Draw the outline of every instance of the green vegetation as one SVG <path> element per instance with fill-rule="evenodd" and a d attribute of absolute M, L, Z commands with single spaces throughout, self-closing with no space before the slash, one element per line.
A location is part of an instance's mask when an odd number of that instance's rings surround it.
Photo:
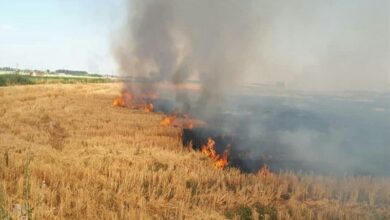
<path fill-rule="evenodd" d="M 2 183 L 0 183 L 0 219 L 2 220 L 6 220 L 11 219 L 7 211 L 6 207 L 6 203 L 5 199 L 6 197 Z"/>
<path fill-rule="evenodd" d="M 225 217 L 228 219 L 232 219 L 236 217 L 239 217 L 239 219 L 244 220 L 251 220 L 253 219 L 252 212 L 251 208 L 247 206 L 243 205 L 240 206 L 234 210 L 225 212 Z"/>
<path fill-rule="evenodd" d="M 67 77 L 61 77 L 39 76 L 35 76 L 37 77 L 25 75 L 11 74 L 3 74 L 5 75 L 0 75 L 0 86 L 22 85 L 43 84 L 51 84 L 60 83 L 64 84 L 85 83 L 102 83 L 111 82 L 114 81 L 109 79 L 103 78 L 89 78 Z"/>
<path fill-rule="evenodd" d="M 54 72 L 59 73 L 63 73 L 68 75 L 81 76 L 87 76 L 88 74 L 88 72 L 84 71 L 73 70 L 69 70 L 61 69 L 62 70 L 57 70 Z"/>
<path fill-rule="evenodd" d="M 274 220 L 278 219 L 277 216 L 277 210 L 275 207 L 271 206 L 264 206 L 257 203 L 255 206 L 255 212 L 257 217 L 254 216 L 251 207 L 245 205 L 241 205 L 235 209 L 229 210 L 225 212 L 225 217 L 228 219 L 234 219 L 249 220 L 253 219 L 266 220 L 266 219 L 270 220 Z"/>
<path fill-rule="evenodd" d="M 277 220 L 277 211 L 275 207 L 269 206 L 270 207 L 259 205 L 261 204 L 256 204 L 256 210 L 259 215 L 259 220 L 263 220 L 268 219 L 273 220 Z"/>

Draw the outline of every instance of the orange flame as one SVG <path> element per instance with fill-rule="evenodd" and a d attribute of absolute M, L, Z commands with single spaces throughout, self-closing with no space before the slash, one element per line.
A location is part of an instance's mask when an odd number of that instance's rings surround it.
<path fill-rule="evenodd" d="M 160 125 L 163 125 L 168 126 L 168 125 L 181 128 L 184 129 L 192 129 L 196 127 L 200 127 L 205 126 L 205 122 L 196 119 L 190 118 L 191 117 L 187 114 L 186 114 L 175 113 L 170 116 L 167 116 L 163 118 L 160 122 Z"/>
<path fill-rule="evenodd" d="M 227 166 L 228 162 L 228 152 L 226 149 L 223 155 L 223 156 L 216 160 L 215 164 L 214 164 L 216 168 L 221 169 L 223 169 Z"/>
<path fill-rule="evenodd" d="M 201 152 L 208 157 L 214 160 L 214 166 L 219 169 L 224 169 L 228 164 L 228 153 L 226 150 L 222 156 L 221 156 L 216 152 L 215 147 L 215 142 L 212 138 L 208 138 L 208 140 L 207 144 L 203 145 L 201 148 Z"/>
<path fill-rule="evenodd" d="M 153 112 L 154 106 L 152 103 L 147 103 L 149 104 L 146 104 L 144 108 L 146 112 L 149 112 L 147 113 Z"/>
<path fill-rule="evenodd" d="M 122 94 L 113 101 L 112 105 L 116 107 L 126 107 L 129 103 L 130 102 L 132 101 L 133 97 L 133 95 L 131 93 L 127 92 L 123 92 Z"/>
<path fill-rule="evenodd" d="M 119 107 L 124 107 L 125 105 L 125 101 L 121 98 L 123 97 L 119 97 L 117 98 L 113 101 L 112 106 Z"/>
<path fill-rule="evenodd" d="M 134 96 L 131 92 L 123 91 L 121 95 L 114 100 L 113 101 L 112 106 L 117 107 L 130 107 L 134 109 L 142 109 L 146 111 L 147 112 L 153 112 L 154 108 L 154 107 L 151 101 L 157 99 L 157 95 L 153 93 L 149 93 L 143 94 L 136 98 L 134 98 Z"/>
<path fill-rule="evenodd" d="M 174 121 L 175 121 L 177 117 L 176 115 L 171 115 L 173 116 L 168 116 L 163 118 L 160 122 L 160 125 L 169 126 L 167 125 L 172 125 Z"/>
<path fill-rule="evenodd" d="M 208 138 L 208 140 L 207 144 L 202 146 L 201 148 L 201 152 L 205 154 L 207 156 L 213 159 L 217 157 L 217 154 L 215 150 L 215 142 L 212 138 Z"/>

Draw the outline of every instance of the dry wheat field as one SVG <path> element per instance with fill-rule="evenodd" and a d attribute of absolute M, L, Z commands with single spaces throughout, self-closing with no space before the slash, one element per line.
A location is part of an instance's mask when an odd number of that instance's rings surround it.
<path fill-rule="evenodd" d="M 224 170 L 215 169 L 211 161 L 199 152 L 182 146 L 180 129 L 158 124 L 164 115 L 125 108 L 112 107 L 111 102 L 121 91 L 121 84 L 112 84 L 36 85 L 30 86 L 17 86 L 0 88 L 0 219 L 218 219 L 390 219 L 390 182 L 389 178 L 353 177 L 337 178 L 288 172 L 269 175 L 245 174 L 234 168 L 228 168 Z"/>

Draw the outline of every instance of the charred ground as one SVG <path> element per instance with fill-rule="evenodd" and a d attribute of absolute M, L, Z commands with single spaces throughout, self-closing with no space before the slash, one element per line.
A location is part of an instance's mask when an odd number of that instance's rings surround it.
<path fill-rule="evenodd" d="M 275 172 L 290 170 L 337 176 L 352 175 L 390 176 L 387 158 L 390 154 L 386 144 L 390 142 L 388 134 L 390 116 L 387 109 L 389 98 L 389 93 L 351 92 L 345 92 L 325 94 L 311 94 L 280 89 L 275 91 L 258 91 L 261 87 L 249 89 L 253 94 L 238 94 L 227 97 L 219 106 L 219 110 L 206 115 L 197 109 L 188 109 L 185 115 L 203 120 L 204 125 L 183 129 L 182 136 L 183 145 L 190 145 L 196 149 L 200 148 L 211 138 L 216 142 L 216 149 L 219 154 L 229 150 L 229 166 L 235 167 L 244 172 L 257 172 L 262 166 L 267 165 Z M 171 115 L 178 118 L 183 118 L 183 113 L 182 103 L 176 99 L 163 98 L 154 101 L 155 111 Z M 195 99 L 187 99 L 188 106 L 203 107 L 196 104 L 196 91 L 186 95 Z"/>

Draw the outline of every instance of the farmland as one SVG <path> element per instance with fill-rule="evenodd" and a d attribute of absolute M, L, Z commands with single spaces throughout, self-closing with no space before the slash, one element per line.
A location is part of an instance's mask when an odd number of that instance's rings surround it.
<path fill-rule="evenodd" d="M 64 84 L 87 83 L 99 83 L 112 82 L 112 80 L 106 78 L 90 77 L 71 77 L 65 76 L 61 77 L 55 76 L 34 76 L 14 74 L 0 74 L 0 87 L 2 86 L 21 85 L 44 84 L 51 84 L 60 83 Z"/>
<path fill-rule="evenodd" d="M 387 177 L 349 176 L 338 178 L 288 171 L 278 174 L 263 175 L 242 173 L 237 168 L 228 168 L 224 170 L 215 169 L 211 161 L 199 152 L 182 145 L 180 129 L 159 124 L 164 115 L 160 113 L 147 113 L 143 111 L 111 106 L 112 101 L 118 94 L 122 87 L 120 83 L 106 83 L 104 84 L 56 84 L 0 87 L 0 220 L 9 217 L 18 219 L 22 216 L 34 219 L 296 219 L 383 219 L 390 218 L 390 181 Z"/>

